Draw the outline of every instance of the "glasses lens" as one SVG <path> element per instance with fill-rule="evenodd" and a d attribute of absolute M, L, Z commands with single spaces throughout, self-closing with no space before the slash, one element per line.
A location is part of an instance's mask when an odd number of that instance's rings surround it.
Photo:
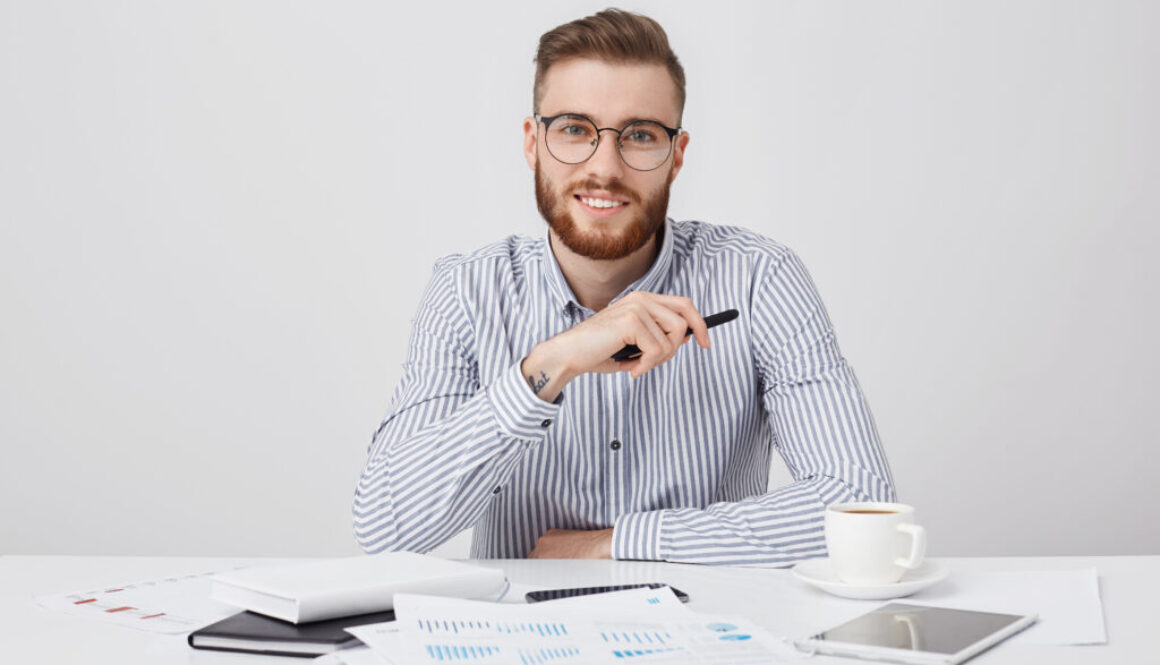
<path fill-rule="evenodd" d="M 598 140 L 597 128 L 588 120 L 579 116 L 564 115 L 554 119 L 546 132 L 546 145 L 553 156 L 562 162 L 572 164 L 580 163 L 588 159 L 595 150 Z"/>
<path fill-rule="evenodd" d="M 622 132 L 620 138 L 620 152 L 626 164 L 635 169 L 642 170 L 651 170 L 657 168 L 668 158 L 671 147 L 671 141 L 664 127 L 657 123 L 649 121 L 642 121 L 628 125 Z"/>

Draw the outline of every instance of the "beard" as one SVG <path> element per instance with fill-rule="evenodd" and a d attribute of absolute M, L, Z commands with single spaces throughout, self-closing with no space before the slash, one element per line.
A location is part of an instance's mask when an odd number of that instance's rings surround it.
<path fill-rule="evenodd" d="M 663 186 L 643 200 L 641 196 L 615 179 L 604 184 L 589 178 L 567 187 L 563 197 L 558 196 L 537 162 L 535 169 L 535 183 L 537 206 L 544 219 L 566 247 L 576 254 L 595 260 L 613 260 L 625 257 L 640 249 L 663 229 L 672 180 L 671 171 Z M 603 229 L 585 232 L 578 228 L 572 216 L 567 210 L 566 203 L 576 191 L 599 189 L 627 198 L 631 204 L 640 207 L 640 212 L 631 219 L 627 227 L 619 232 L 614 232 Z"/>

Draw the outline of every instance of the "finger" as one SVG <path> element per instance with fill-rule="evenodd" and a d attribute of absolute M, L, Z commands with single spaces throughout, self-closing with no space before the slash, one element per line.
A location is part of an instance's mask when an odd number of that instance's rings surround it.
<path fill-rule="evenodd" d="M 701 346 L 708 348 L 710 341 L 707 331 L 708 327 L 692 300 L 687 297 L 663 294 L 649 294 L 653 303 L 662 305 L 681 316 L 685 322 L 684 327 L 690 330 Z"/>
<path fill-rule="evenodd" d="M 686 337 L 687 325 L 683 317 L 672 310 L 656 302 L 648 304 L 648 313 L 654 320 L 665 336 L 667 349 L 663 357 L 655 360 L 652 366 L 658 366 L 667 362 L 673 358 L 688 338 Z"/>
<path fill-rule="evenodd" d="M 649 301 L 640 305 L 645 308 L 667 335 L 674 333 L 683 336 L 688 328 L 687 323 L 681 313 L 677 311 L 667 304 L 659 301 Z"/>
<path fill-rule="evenodd" d="M 672 346 L 673 354 L 685 341 L 688 328 L 686 320 L 677 312 L 659 303 L 649 303 L 648 307 L 649 311 L 665 334 Z"/>
<path fill-rule="evenodd" d="M 695 337 L 702 348 L 710 348 L 710 341 L 707 325 L 690 298 L 678 296 L 665 296 L 664 304 L 668 307 L 682 316 L 686 323 L 686 327 L 692 330 Z"/>
<path fill-rule="evenodd" d="M 635 311 L 639 324 L 636 337 L 633 341 L 641 350 L 640 365 L 630 373 L 636 378 L 663 362 L 669 354 L 672 345 L 668 338 L 647 309 L 643 308 Z"/>

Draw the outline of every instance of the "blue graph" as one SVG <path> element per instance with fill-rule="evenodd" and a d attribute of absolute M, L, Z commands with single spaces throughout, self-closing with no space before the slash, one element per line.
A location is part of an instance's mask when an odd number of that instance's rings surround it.
<path fill-rule="evenodd" d="M 439 662 L 470 661 L 479 661 L 500 653 L 500 649 L 495 646 L 484 646 L 480 647 L 470 646 L 426 645 L 427 655 L 433 660 Z"/>
<path fill-rule="evenodd" d="M 670 633 L 659 631 L 621 631 L 617 632 L 601 632 L 601 636 L 604 641 L 609 643 L 621 645 L 641 645 L 658 646 L 666 644 L 672 637 Z"/>
<path fill-rule="evenodd" d="M 575 648 L 543 648 L 539 649 L 522 649 L 518 651 L 522 665 L 543 665 L 558 660 L 574 657 L 580 655 L 580 650 Z"/>
<path fill-rule="evenodd" d="M 466 632 L 471 633 L 478 633 L 482 631 L 489 631 L 492 627 L 491 622 L 485 621 L 458 621 L 436 620 L 419 620 L 418 625 L 425 632 L 431 634 L 458 634 Z"/>
<path fill-rule="evenodd" d="M 508 622 L 448 620 L 420 620 L 417 625 L 425 633 L 432 635 L 489 635 L 498 633 L 507 634 L 528 634 L 545 637 L 568 636 L 567 626 L 562 623 L 550 622 Z"/>

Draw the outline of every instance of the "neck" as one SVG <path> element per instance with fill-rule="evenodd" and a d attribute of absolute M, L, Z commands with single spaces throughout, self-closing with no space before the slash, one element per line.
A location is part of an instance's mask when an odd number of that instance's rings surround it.
<path fill-rule="evenodd" d="M 602 310 L 629 285 L 647 273 L 657 257 L 660 247 L 660 237 L 664 229 L 662 225 L 661 231 L 651 237 L 641 248 L 622 258 L 611 260 L 594 260 L 574 253 L 564 245 L 554 231 L 549 230 L 550 247 L 557 260 L 566 281 L 581 305 L 594 311 Z"/>

